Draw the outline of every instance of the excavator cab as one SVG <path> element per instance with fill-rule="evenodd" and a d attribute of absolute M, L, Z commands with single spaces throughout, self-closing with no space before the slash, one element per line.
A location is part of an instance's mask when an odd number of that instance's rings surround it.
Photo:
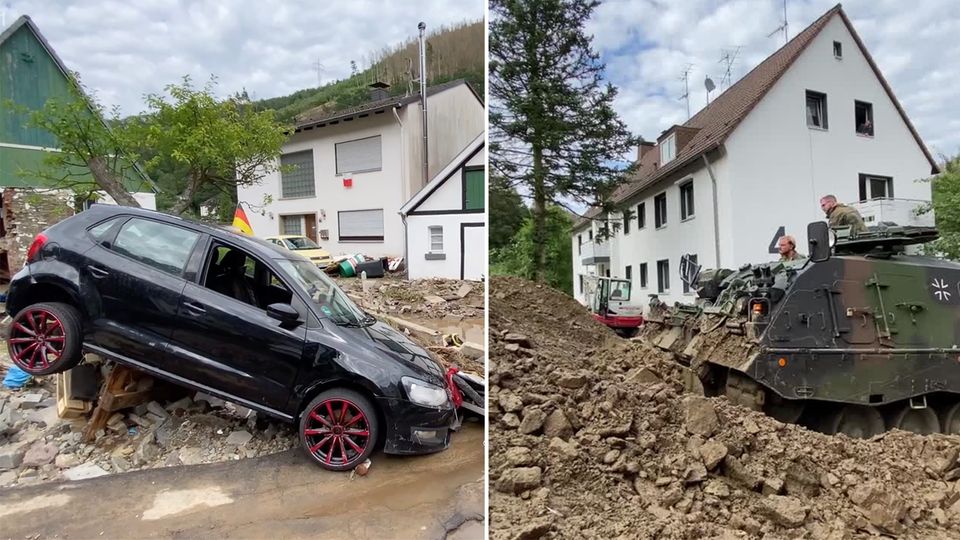
<path fill-rule="evenodd" d="M 613 329 L 622 336 L 630 337 L 636 334 L 643 321 L 643 307 L 638 298 L 633 297 L 631 280 L 603 277 L 593 277 L 587 291 L 589 308 L 595 319 Z"/>

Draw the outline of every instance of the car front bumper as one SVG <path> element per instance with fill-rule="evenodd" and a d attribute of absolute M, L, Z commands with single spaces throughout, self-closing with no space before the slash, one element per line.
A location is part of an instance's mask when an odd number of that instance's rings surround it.
<path fill-rule="evenodd" d="M 441 451 L 449 447 L 451 432 L 460 425 L 455 408 L 434 408 L 421 406 L 404 399 L 379 398 L 378 401 L 386 422 L 384 452 L 388 454 L 425 454 Z"/>

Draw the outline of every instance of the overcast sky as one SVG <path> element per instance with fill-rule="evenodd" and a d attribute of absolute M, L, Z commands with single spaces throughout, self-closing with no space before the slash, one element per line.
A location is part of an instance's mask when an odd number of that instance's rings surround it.
<path fill-rule="evenodd" d="M 213 74 L 218 77 L 220 95 L 230 94 L 245 87 L 253 98 L 277 97 L 318 85 L 317 61 L 322 65 L 321 78 L 325 83 L 349 75 L 351 59 L 362 65 L 365 55 L 416 36 L 418 22 L 425 21 L 428 30 L 485 16 L 485 0 L 433 0 L 393 1 L 353 0 L 347 2 L 219 0 L 140 0 L 68 1 L 0 0 L 0 8 L 8 26 L 24 13 L 30 16 L 70 70 L 78 71 L 85 85 L 92 89 L 107 108 L 117 104 L 125 115 L 142 112 L 143 94 L 161 91 L 163 87 L 189 73 L 200 86 Z"/>
<path fill-rule="evenodd" d="M 719 62 L 723 50 L 743 46 L 732 69 L 733 83 L 783 44 L 783 34 L 766 37 L 780 25 L 783 15 L 783 0 L 661 0 L 606 0 L 595 13 L 588 30 L 594 35 L 594 45 L 607 63 L 607 76 L 621 90 L 616 108 L 634 132 L 654 141 L 664 129 L 686 120 L 686 105 L 679 99 L 684 89 L 679 78 L 685 66 L 689 65 L 691 114 L 705 106 L 704 76 L 709 75 L 718 86 L 725 70 Z M 845 0 L 842 6 L 928 147 L 938 159 L 941 152 L 952 156 L 960 151 L 960 18 L 956 0 Z M 791 38 L 836 4 L 835 0 L 787 0 L 788 31 Z"/>

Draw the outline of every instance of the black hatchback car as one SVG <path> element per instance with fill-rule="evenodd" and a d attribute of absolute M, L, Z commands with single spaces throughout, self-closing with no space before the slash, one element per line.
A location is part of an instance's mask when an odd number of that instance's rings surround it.
<path fill-rule="evenodd" d="M 99 204 L 53 226 L 37 236 L 28 250 L 27 265 L 11 279 L 6 308 L 13 318 L 8 339 L 9 356 L 20 368 L 36 376 L 66 371 L 81 362 L 83 351 L 89 351 L 188 387 L 198 389 L 297 425 L 303 449 L 317 463 L 330 470 L 348 470 L 365 460 L 380 443 L 385 453 L 413 454 L 437 451 L 448 447 L 450 432 L 458 421 L 448 377 L 429 353 L 389 326 L 367 315 L 309 260 L 264 241 L 152 211 Z"/>

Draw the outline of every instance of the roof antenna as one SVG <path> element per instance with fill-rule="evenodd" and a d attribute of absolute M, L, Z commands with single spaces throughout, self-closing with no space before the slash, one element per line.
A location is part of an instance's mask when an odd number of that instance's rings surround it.
<path fill-rule="evenodd" d="M 718 63 L 725 64 L 725 71 L 720 83 L 721 92 L 726 84 L 726 88 L 729 88 L 732 80 L 732 68 L 742 47 L 740 44 L 734 50 L 724 49 L 721 52 L 721 59 Z"/>
<path fill-rule="evenodd" d="M 687 64 L 684 69 L 679 79 L 683 81 L 684 87 L 684 91 L 678 100 L 685 100 L 686 104 L 687 118 L 690 119 L 690 114 L 689 91 L 688 87 L 689 75 L 692 68 L 692 64 Z"/>
<path fill-rule="evenodd" d="M 787 7 L 787 0 L 783 0 L 783 18 L 780 25 L 773 31 L 767 35 L 768 38 L 773 36 L 779 32 L 783 31 L 784 41 L 785 45 L 788 41 L 788 30 Z"/>

